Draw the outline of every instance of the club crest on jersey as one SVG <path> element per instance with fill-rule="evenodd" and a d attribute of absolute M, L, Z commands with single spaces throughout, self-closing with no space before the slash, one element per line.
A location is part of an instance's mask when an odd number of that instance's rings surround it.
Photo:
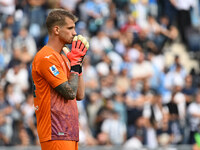
<path fill-rule="evenodd" d="M 54 76 L 56 76 L 60 73 L 59 72 L 55 65 L 54 65 L 50 67 L 50 71 L 52 72 Z"/>

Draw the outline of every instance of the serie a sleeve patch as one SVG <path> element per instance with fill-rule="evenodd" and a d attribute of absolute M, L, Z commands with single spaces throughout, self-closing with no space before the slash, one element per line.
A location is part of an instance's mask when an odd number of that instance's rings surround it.
<path fill-rule="evenodd" d="M 50 71 L 52 72 L 54 76 L 56 76 L 60 73 L 59 72 L 55 65 L 54 65 L 50 67 Z"/>

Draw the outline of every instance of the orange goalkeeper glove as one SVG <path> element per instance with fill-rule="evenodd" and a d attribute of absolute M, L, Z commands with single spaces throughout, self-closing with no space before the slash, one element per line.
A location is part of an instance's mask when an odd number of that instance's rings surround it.
<path fill-rule="evenodd" d="M 86 54 L 87 51 L 89 47 L 89 43 L 88 42 L 82 35 L 77 35 L 79 36 L 75 36 L 73 40 L 72 45 L 71 51 L 66 47 L 63 48 L 63 50 L 70 61 L 71 65 L 71 72 L 77 72 L 80 76 L 82 73 L 82 65 L 83 59 Z"/>

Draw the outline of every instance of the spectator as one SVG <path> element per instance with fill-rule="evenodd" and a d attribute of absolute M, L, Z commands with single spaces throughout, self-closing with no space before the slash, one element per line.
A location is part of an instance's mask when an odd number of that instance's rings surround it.
<path fill-rule="evenodd" d="M 13 15 L 15 12 L 15 0 L 11 0 L 3 1 L 5 0 L 0 0 L 0 14 L 3 16 L 0 16 L 1 23 L 2 21 L 3 23 L 6 19 L 8 15 Z"/>
<path fill-rule="evenodd" d="M 114 51 L 111 51 L 107 53 L 108 58 L 111 60 L 111 68 L 110 68 L 112 73 L 115 75 L 118 75 L 120 71 L 120 65 L 122 62 L 123 61 L 120 55 Z"/>
<path fill-rule="evenodd" d="M 131 46 L 133 41 L 133 34 L 126 32 L 128 33 L 121 33 L 119 36 L 119 38 L 116 42 L 115 47 L 114 47 L 116 52 L 120 54 L 122 57 L 126 52 L 127 48 Z"/>
<path fill-rule="evenodd" d="M 125 102 L 127 109 L 127 137 L 130 138 L 132 136 L 135 129 L 135 124 L 137 119 L 142 116 L 142 113 L 145 100 L 143 96 L 137 86 L 138 82 L 138 80 L 133 78 L 132 80 L 131 78 L 131 83 L 130 88 L 127 92 Z"/>
<path fill-rule="evenodd" d="M 149 14 L 155 17 L 155 19 L 158 15 L 158 0 L 150 0 L 149 3 Z"/>
<path fill-rule="evenodd" d="M 177 67 L 181 66 L 180 67 L 180 73 L 183 78 L 185 78 L 187 73 L 186 72 L 186 71 L 183 65 L 182 65 L 180 56 L 176 55 L 174 57 L 174 63 L 170 66 L 169 70 L 170 68 L 170 71 L 175 71 Z"/>
<path fill-rule="evenodd" d="M 141 28 L 137 23 L 135 18 L 131 15 L 132 14 L 128 15 L 127 21 L 125 25 L 122 26 L 120 30 L 122 31 L 120 32 L 129 32 L 133 34 L 137 34 L 136 35 L 142 30 Z"/>
<path fill-rule="evenodd" d="M 86 112 L 88 110 L 84 109 L 84 106 L 82 101 L 81 101 L 78 102 L 79 116 L 79 123 L 80 127 L 79 138 L 80 136 L 79 144 L 83 146 L 92 146 L 97 144 L 97 140 L 95 139 L 93 134 L 89 125 L 90 125 L 88 121 L 88 118 Z"/>
<path fill-rule="evenodd" d="M 106 142 L 107 143 L 113 145 L 121 145 L 125 142 L 126 138 L 126 127 L 125 123 L 120 121 L 119 116 L 119 115 L 116 111 L 112 111 L 111 114 L 111 116 L 107 119 L 103 121 L 101 128 L 101 133 L 99 134 L 105 134 L 107 138 L 106 140 L 105 138 Z"/>
<path fill-rule="evenodd" d="M 2 87 L 0 87 L 0 140 L 1 144 L 0 145 L 10 145 L 11 143 L 11 139 L 13 134 L 12 121 L 13 121 L 10 115 L 11 115 L 13 109 L 12 108 L 6 101 L 5 99 L 5 95 L 4 91 Z"/>
<path fill-rule="evenodd" d="M 111 67 L 111 60 L 105 52 L 104 51 L 101 57 L 103 59 L 101 61 L 97 63 L 96 68 L 97 74 L 98 72 L 99 77 L 107 76 L 112 72 Z"/>
<path fill-rule="evenodd" d="M 193 84 L 193 77 L 191 75 L 187 75 L 185 79 L 185 86 L 183 87 L 182 92 L 185 96 L 186 102 L 186 106 L 187 106 L 193 101 L 193 97 L 197 91 L 197 89 Z"/>
<path fill-rule="evenodd" d="M 84 75 L 83 73 L 85 84 L 86 90 L 85 88 L 86 95 L 90 94 L 91 91 L 96 90 L 99 88 L 98 83 L 98 78 L 97 71 L 93 65 L 91 63 L 91 58 L 90 56 L 86 56 L 84 59 L 83 69 Z"/>
<path fill-rule="evenodd" d="M 146 120 L 146 130 L 147 134 L 146 141 L 146 146 L 149 148 L 154 148 L 158 147 L 157 134 L 157 130 L 162 127 L 161 126 L 163 120 L 164 112 L 163 114 L 162 101 L 161 96 L 157 93 L 151 93 L 153 94 L 148 102 L 144 105 L 143 116 Z"/>
<path fill-rule="evenodd" d="M 143 55 L 143 51 L 141 45 L 137 43 L 138 44 L 133 44 L 132 46 L 127 48 L 127 51 L 126 51 L 129 58 L 132 63 L 136 63 L 139 59 L 141 52 Z M 135 64 L 130 64 L 133 65 Z"/>
<path fill-rule="evenodd" d="M 127 113 L 125 103 L 125 93 L 121 93 L 122 92 L 118 91 L 119 93 L 116 93 L 114 96 L 114 110 L 118 113 L 119 117 L 119 120 L 125 124 L 127 123 Z"/>
<path fill-rule="evenodd" d="M 184 2 L 179 0 L 173 0 L 169 1 L 171 2 L 173 6 L 177 9 L 177 20 L 178 26 L 181 36 L 182 42 L 186 44 L 186 31 L 191 25 L 190 8 L 194 6 L 195 2 L 190 0 L 184 0 Z"/>
<path fill-rule="evenodd" d="M 95 136 L 98 140 L 100 145 L 101 144 L 106 144 L 107 141 L 103 138 L 108 136 L 104 135 L 106 134 L 99 134 L 101 131 L 101 127 L 104 120 L 110 117 L 111 113 L 112 112 L 114 108 L 112 99 L 105 99 L 105 103 L 104 104 L 99 110 L 97 113 L 97 116 L 95 122 L 96 129 Z"/>
<path fill-rule="evenodd" d="M 7 73 L 6 77 L 6 81 L 9 83 L 14 84 L 14 91 L 19 93 L 21 96 L 23 102 L 25 99 L 25 93 L 28 89 L 29 85 L 28 80 L 28 69 L 27 71 L 26 66 L 19 61 L 16 61 L 13 67 L 14 68 L 10 68 Z"/>
<path fill-rule="evenodd" d="M 189 144 L 194 144 L 195 142 L 194 138 L 194 134 L 199 130 L 200 118 L 200 104 L 199 106 L 200 102 L 200 93 L 198 92 L 197 92 L 195 97 L 195 101 L 191 103 L 188 107 L 187 112 L 188 110 L 188 115 L 189 123 L 190 131 Z"/>
<path fill-rule="evenodd" d="M 96 36 L 93 36 L 90 41 L 91 50 L 93 54 L 92 56 L 95 58 L 93 58 L 95 63 L 98 63 L 96 62 L 100 61 L 101 58 L 105 52 L 108 52 L 113 50 L 113 46 L 110 39 L 106 36 L 105 32 L 101 31 L 99 31 Z M 98 47 L 96 46 L 97 44 L 98 46 Z"/>
<path fill-rule="evenodd" d="M 162 98 L 160 94 L 158 93 L 153 93 L 152 97 L 144 106 L 143 114 L 144 118 L 145 118 L 149 119 L 147 120 L 148 122 L 151 126 L 152 127 L 156 129 L 160 128 L 163 120 L 164 115 L 164 111 L 162 105 Z"/>
<path fill-rule="evenodd" d="M 143 145 L 142 140 L 141 142 L 142 134 L 141 136 L 139 132 L 136 132 L 136 134 L 126 141 L 123 146 L 123 149 L 142 149 Z"/>
<path fill-rule="evenodd" d="M 60 6 L 65 9 L 71 12 L 75 12 L 75 8 L 77 4 L 80 0 L 73 0 L 75 1 L 67 0 L 60 0 Z"/>
<path fill-rule="evenodd" d="M 148 59 L 152 66 L 153 74 L 149 81 L 150 87 L 153 89 L 159 91 L 156 89 L 160 89 L 161 85 L 161 73 L 162 75 L 161 71 L 163 70 L 164 64 L 163 58 L 161 54 L 156 54 L 152 52 L 150 52 L 147 54 Z"/>
<path fill-rule="evenodd" d="M 135 122 L 135 127 L 130 138 L 129 137 L 130 141 L 134 139 L 134 140 L 138 141 L 135 139 L 138 139 L 141 143 L 141 145 L 145 145 L 146 143 L 146 119 L 143 117 L 141 116 L 137 118 Z M 137 142 L 138 144 L 139 144 L 139 142 Z M 138 145 L 136 145 L 138 146 L 140 145 Z"/>
<path fill-rule="evenodd" d="M 21 20 L 20 16 L 21 18 L 21 14 L 17 14 L 17 13 L 16 11 L 15 15 L 11 15 L 7 16 L 6 20 L 5 21 L 4 23 L 3 21 L 2 28 L 10 28 L 12 31 L 12 35 L 15 36 L 18 34 L 20 27 L 20 23 L 18 19 L 19 17 Z"/>
<path fill-rule="evenodd" d="M 114 75 L 110 74 L 106 76 L 104 76 L 99 80 L 101 80 L 100 83 L 101 81 L 100 85 L 101 83 L 101 88 L 100 92 L 101 94 L 104 98 L 108 98 L 108 99 L 112 97 L 116 91 L 115 86 L 114 87 L 115 80 Z"/>
<path fill-rule="evenodd" d="M 33 104 L 33 95 L 31 94 L 30 93 L 27 97 L 26 102 L 22 104 L 21 108 L 20 108 L 22 113 L 24 126 L 26 131 L 28 134 L 30 141 L 33 144 L 39 143 L 37 135 L 36 123 L 36 119 L 34 115 L 35 110 L 33 106 L 34 102 Z"/>
<path fill-rule="evenodd" d="M 12 57 L 13 51 L 12 47 L 13 49 L 13 43 L 12 30 L 10 28 L 6 27 L 3 29 L 3 33 L 0 32 L 0 45 L 1 53 L 3 54 L 5 66 L 6 68 L 11 59 Z"/>
<path fill-rule="evenodd" d="M 164 80 L 165 84 L 165 87 L 170 90 L 172 91 L 174 86 L 178 86 L 182 87 L 184 86 L 184 82 L 186 74 L 183 74 L 182 72 L 182 68 L 180 64 L 179 63 L 174 71 L 169 71 L 166 75 L 165 82 Z"/>
<path fill-rule="evenodd" d="M 104 21 L 104 17 L 105 18 L 109 16 L 109 1 L 107 2 L 104 0 L 97 0 L 91 1 L 93 0 L 89 0 L 85 2 L 85 6 L 84 13 L 86 12 L 87 16 L 87 19 L 89 30 L 91 34 L 91 35 L 95 35 L 97 33 Z"/>
<path fill-rule="evenodd" d="M 20 55 L 19 53 L 20 57 L 21 55 L 20 60 L 25 63 L 30 63 L 32 60 L 37 51 L 36 45 L 35 41 L 31 35 L 30 36 L 26 28 L 21 28 L 19 34 L 14 40 L 14 44 L 13 46 L 15 51 L 19 51 Z"/>
<path fill-rule="evenodd" d="M 23 101 L 23 97 L 17 92 L 14 89 L 14 84 L 12 84 L 8 83 L 5 88 L 5 96 L 6 100 L 11 107 L 13 108 L 12 115 L 13 120 L 16 121 L 21 120 L 21 116 L 22 118 L 20 108 Z"/>
<path fill-rule="evenodd" d="M 117 75 L 115 83 L 116 91 L 120 93 L 121 94 L 125 94 L 128 90 L 130 86 L 130 79 L 128 77 L 128 68 L 125 68 L 125 65 L 124 68 L 122 68 L 120 73 Z"/>
<path fill-rule="evenodd" d="M 77 34 L 80 34 L 89 39 L 89 33 L 86 27 L 86 23 L 82 21 L 79 21 L 76 26 L 76 30 Z"/>
<path fill-rule="evenodd" d="M 149 15 L 148 18 L 148 26 L 146 30 L 147 30 L 148 35 L 146 36 L 148 36 L 150 40 L 154 40 L 159 33 L 160 35 L 160 32 L 161 28 L 159 24 L 154 17 Z"/>
<path fill-rule="evenodd" d="M 23 20 L 27 20 L 27 24 L 24 25 L 29 27 L 28 28 L 30 35 L 34 37 L 35 41 L 36 41 L 37 47 L 40 47 L 43 43 L 44 34 L 45 36 L 47 32 L 44 28 L 45 23 L 44 21 L 47 15 L 47 11 L 45 6 L 44 8 L 44 6 L 46 2 L 45 0 L 28 0 L 27 3 L 27 5 L 23 8 L 24 16 Z M 38 17 L 39 16 L 41 17 Z"/>
<path fill-rule="evenodd" d="M 152 78 L 153 73 L 153 69 L 152 64 L 148 61 L 145 60 L 145 58 L 144 53 L 140 52 L 139 57 L 136 63 L 134 63 L 131 70 L 132 76 L 134 78 L 142 81 L 145 80 L 149 80 L 150 78 L 151 76 Z"/>
<path fill-rule="evenodd" d="M 169 116 L 168 114 L 164 114 L 161 126 L 158 128 L 157 133 L 158 144 L 161 146 L 162 146 L 166 147 L 172 143 L 173 139 L 173 137 L 171 129 L 169 126 Z"/>
<path fill-rule="evenodd" d="M 169 120 L 169 127 L 171 131 L 172 137 L 173 137 L 171 143 L 174 144 L 180 144 L 182 142 L 183 138 L 183 136 L 181 130 L 180 119 L 180 115 L 178 105 L 175 99 L 175 97 L 176 93 L 173 93 L 171 99 L 171 101 L 166 105 L 168 109 L 169 117 L 170 117 Z"/>
<path fill-rule="evenodd" d="M 95 123 L 97 116 L 97 114 L 102 106 L 103 106 L 103 103 L 100 93 L 96 92 L 98 91 L 93 91 L 89 94 L 88 98 L 88 102 L 89 101 L 87 105 L 86 104 L 86 109 L 88 117 L 88 124 L 90 128 L 91 130 L 92 128 L 92 132 L 94 136 L 96 133 L 95 134 L 96 128 Z"/>
<path fill-rule="evenodd" d="M 118 39 L 120 34 L 118 30 L 117 30 L 115 26 L 114 21 L 112 18 L 110 18 L 106 20 L 105 24 L 102 28 L 103 32 L 107 34 L 106 35 L 111 39 L 111 42 L 115 44 L 116 40 Z"/>
<path fill-rule="evenodd" d="M 132 75 L 130 71 L 128 70 L 131 70 L 132 66 L 132 62 L 133 64 L 131 57 L 128 53 L 129 52 L 127 52 L 123 54 L 123 60 L 120 66 L 121 73 L 122 72 L 124 71 L 124 73 L 127 71 L 126 75 L 125 75 L 128 80 L 132 77 Z M 138 54 L 139 56 L 139 51 L 137 54 L 137 51 L 135 51 L 136 53 L 135 52 L 136 56 Z M 119 75 L 121 75 L 120 72 Z"/>

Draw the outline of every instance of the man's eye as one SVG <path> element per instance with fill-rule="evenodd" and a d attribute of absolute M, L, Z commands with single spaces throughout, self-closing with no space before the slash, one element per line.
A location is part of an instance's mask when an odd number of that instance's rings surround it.
<path fill-rule="evenodd" d="M 70 30 L 74 28 L 72 27 L 67 28 Z"/>

